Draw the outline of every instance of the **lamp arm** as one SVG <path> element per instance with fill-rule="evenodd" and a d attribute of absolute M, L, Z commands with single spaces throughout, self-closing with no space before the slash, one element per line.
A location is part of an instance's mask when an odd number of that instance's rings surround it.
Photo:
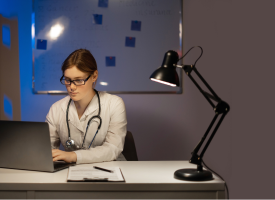
<path fill-rule="evenodd" d="M 194 164 L 201 165 L 202 159 L 208 147 L 216 133 L 225 116 L 228 113 L 223 113 L 217 124 L 212 132 L 203 149 L 200 154 L 201 155 L 198 155 L 198 151 L 199 151 L 209 132 L 212 128 L 212 127 L 216 120 L 219 114 L 215 114 L 214 118 L 213 119 L 206 132 L 199 143 L 195 148 L 192 153 L 192 156 L 189 162 Z"/>
<path fill-rule="evenodd" d="M 221 117 L 218 122 L 209 138 L 202 151 L 200 155 L 201 160 L 202 158 L 204 155 L 204 154 L 212 140 L 216 133 L 224 118 L 227 113 L 223 113 Z M 216 117 L 218 114 L 215 114 Z"/>
<path fill-rule="evenodd" d="M 201 165 L 202 159 L 203 156 L 208 147 L 216 133 L 226 114 L 229 112 L 230 108 L 228 104 L 220 99 L 218 96 L 210 86 L 200 74 L 197 70 L 194 65 L 186 65 L 182 66 L 177 66 L 182 68 L 191 80 L 210 104 L 213 108 L 215 112 L 215 116 L 214 117 L 202 138 L 198 144 L 195 148 L 192 153 L 192 156 L 190 160 L 190 163 L 197 164 L 199 169 L 203 170 L 202 169 Z M 222 115 L 210 136 L 202 151 L 200 155 L 198 155 L 198 151 L 199 151 L 207 136 L 215 123 L 215 122 L 220 114 L 222 114 Z M 208 89 L 211 93 L 211 94 L 203 90 L 202 89 L 192 76 L 191 73 L 193 70 Z M 215 106 L 211 99 L 217 102 L 219 103 Z"/>
<path fill-rule="evenodd" d="M 215 115 L 209 126 L 206 131 L 202 138 L 195 148 L 192 152 L 192 156 L 190 160 L 190 163 L 201 165 L 201 159 L 202 155 L 198 156 L 198 152 L 200 149 L 208 134 L 212 128 L 212 127 L 214 124 L 218 116 L 218 114 L 215 114 Z"/>
<path fill-rule="evenodd" d="M 210 103 L 211 102 L 209 98 L 207 98 L 207 96 L 216 101 L 217 102 L 221 101 L 221 100 L 210 86 L 201 75 L 197 70 L 195 66 L 196 66 L 197 61 L 200 59 L 203 54 L 203 50 L 201 46 L 193 46 L 195 47 L 191 47 L 181 58 L 179 58 L 177 62 L 184 58 L 191 50 L 197 47 L 200 48 L 201 52 L 200 56 L 197 59 L 194 64 L 195 65 L 185 65 L 181 66 L 181 65 L 174 64 L 174 66 L 182 68 L 191 79 L 210 104 L 214 107 L 213 103 Z M 212 94 L 212 95 L 202 90 L 200 87 L 193 78 L 192 79 L 191 72 L 194 70 L 197 75 L 204 84 Z"/>
<path fill-rule="evenodd" d="M 200 79 L 205 85 L 212 94 L 217 100 L 216 101 L 218 102 L 222 100 L 218 97 L 218 96 L 210 86 L 201 75 L 197 70 L 195 66 L 193 68 L 194 71 Z"/>
<path fill-rule="evenodd" d="M 203 90 L 202 89 L 199 85 L 191 75 L 191 73 L 185 71 L 188 76 L 195 85 L 206 99 L 210 104 L 214 110 L 215 106 L 213 103 L 210 99 L 212 95 L 209 94 Z M 186 64 L 183 69 L 185 70 L 186 68 Z M 188 65 L 191 66 L 192 68 L 192 65 Z M 218 98 L 219 100 L 219 97 Z"/>
<path fill-rule="evenodd" d="M 187 75 L 192 81 L 203 95 L 211 105 L 213 108 L 215 107 L 211 100 L 209 98 L 217 102 L 220 102 L 221 100 L 218 96 L 210 86 L 201 75 L 198 71 L 194 65 L 184 65 L 182 68 L 185 72 Z M 211 94 L 203 90 L 202 89 L 199 85 L 194 79 L 191 74 L 192 71 L 194 71 L 207 88 L 211 93 Z M 181 66 L 176 65 L 179 67 Z"/>

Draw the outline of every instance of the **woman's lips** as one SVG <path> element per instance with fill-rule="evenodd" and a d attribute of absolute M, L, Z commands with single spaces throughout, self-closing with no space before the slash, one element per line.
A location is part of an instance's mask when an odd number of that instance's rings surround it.
<path fill-rule="evenodd" d="M 71 95 L 76 95 L 77 93 L 70 92 Z"/>

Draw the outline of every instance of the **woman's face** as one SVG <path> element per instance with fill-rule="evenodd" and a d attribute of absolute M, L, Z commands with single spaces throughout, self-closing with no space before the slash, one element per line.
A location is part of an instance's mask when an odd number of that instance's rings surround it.
<path fill-rule="evenodd" d="M 78 101 L 83 99 L 90 98 L 93 94 L 93 84 L 96 80 L 98 75 L 98 73 L 96 70 L 85 83 L 85 85 L 76 85 L 72 82 L 71 81 L 71 85 L 66 85 L 66 90 L 67 88 L 68 93 L 73 101 Z M 64 73 L 64 78 L 68 80 L 84 80 L 88 78 L 89 74 L 83 72 L 76 68 L 78 67 L 74 66 L 70 68 L 65 70 Z"/>

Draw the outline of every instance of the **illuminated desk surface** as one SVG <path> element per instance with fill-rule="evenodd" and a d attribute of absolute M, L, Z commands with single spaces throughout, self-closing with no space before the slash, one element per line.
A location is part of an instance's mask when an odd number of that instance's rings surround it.
<path fill-rule="evenodd" d="M 40 199 L 55 198 L 53 199 L 72 198 L 78 199 L 85 198 L 96 198 L 98 199 L 103 198 L 107 199 L 118 198 L 122 199 L 124 198 L 149 199 L 153 198 L 158 199 L 169 199 L 178 198 L 183 199 L 185 198 L 190 199 L 194 198 L 197 199 L 201 198 L 205 199 L 209 198 L 214 199 L 218 199 L 225 198 L 225 182 L 214 175 L 214 180 L 198 182 L 194 182 L 178 180 L 173 177 L 176 170 L 184 168 L 196 168 L 196 166 L 191 164 L 187 161 L 115 161 L 109 162 L 82 165 L 85 166 L 92 166 L 94 165 L 104 167 L 116 166 L 120 167 L 126 182 L 67 182 L 67 177 L 68 169 L 63 170 L 53 173 L 19 170 L 0 168 L 0 198 L 9 198 L 18 199 L 23 198 Z"/>

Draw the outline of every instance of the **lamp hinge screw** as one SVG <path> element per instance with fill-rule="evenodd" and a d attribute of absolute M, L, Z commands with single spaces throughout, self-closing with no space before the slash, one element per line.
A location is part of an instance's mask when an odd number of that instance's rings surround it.
<path fill-rule="evenodd" d="M 198 157 L 198 160 L 200 160 L 200 157 Z"/>

